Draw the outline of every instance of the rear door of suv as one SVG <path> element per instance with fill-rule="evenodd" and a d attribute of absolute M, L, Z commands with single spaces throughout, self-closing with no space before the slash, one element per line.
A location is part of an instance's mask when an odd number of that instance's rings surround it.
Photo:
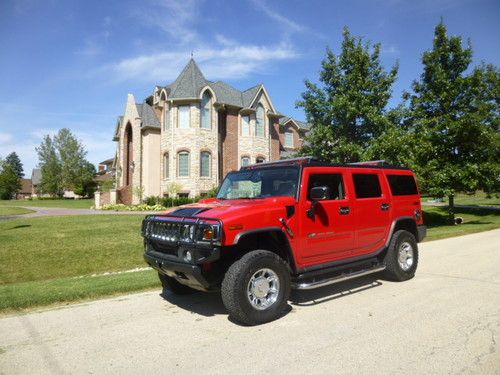
<path fill-rule="evenodd" d="M 353 206 L 354 210 L 355 230 L 355 247 L 352 252 L 352 256 L 357 256 L 372 253 L 380 249 L 384 246 L 386 237 L 390 227 L 392 206 L 387 184 L 381 169 L 371 168 L 351 169 L 351 181 L 354 192 Z"/>

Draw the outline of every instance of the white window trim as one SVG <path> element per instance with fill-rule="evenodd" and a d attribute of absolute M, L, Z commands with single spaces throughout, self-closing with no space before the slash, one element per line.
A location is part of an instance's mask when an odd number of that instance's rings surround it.
<path fill-rule="evenodd" d="M 200 178 L 202 178 L 207 179 L 212 177 L 212 156 L 211 152 L 207 151 L 201 151 L 200 154 Z M 207 154 L 208 156 L 208 176 L 203 176 L 202 173 L 203 170 L 202 165 L 202 158 L 203 154 Z"/>
<path fill-rule="evenodd" d="M 259 103 L 255 116 L 255 136 L 261 138 L 266 138 L 266 124 L 265 107 L 260 104 Z M 262 115 L 263 113 L 262 120 L 262 135 L 258 135 L 257 132 L 257 124 L 259 108 L 262 108 Z"/>
<path fill-rule="evenodd" d="M 163 179 L 169 179 L 170 177 L 170 156 L 168 152 L 165 152 L 163 155 Z M 168 166 L 166 162 L 165 164 L 166 157 L 168 160 Z"/>
<path fill-rule="evenodd" d="M 209 90 L 206 90 L 203 95 L 200 104 L 200 123 L 199 125 L 201 129 L 210 130 L 212 129 L 212 107 L 211 103 L 212 101 L 212 97 L 208 91 Z M 203 121 L 204 117 L 203 114 L 204 110 L 203 103 L 203 98 L 208 94 L 209 99 L 207 103 L 208 107 L 208 127 L 204 127 L 203 125 Z"/>
<path fill-rule="evenodd" d="M 177 176 L 180 178 L 190 178 L 190 170 L 191 172 L 190 163 L 190 152 L 188 151 L 181 151 L 177 153 Z M 180 158 L 181 154 L 187 154 L 187 175 L 180 175 Z"/>
<path fill-rule="evenodd" d="M 250 137 L 251 135 L 251 120 L 249 115 L 242 115 L 241 118 L 241 136 Z M 249 120 L 247 121 L 248 129 L 248 134 L 244 134 L 243 128 L 244 129 L 245 118 Z"/>
<path fill-rule="evenodd" d="M 288 130 L 285 132 L 284 143 L 284 147 L 289 148 L 294 148 L 294 135 L 293 131 Z M 289 135 L 291 136 L 291 146 L 288 142 L 289 138 L 286 136 Z"/>
<path fill-rule="evenodd" d="M 191 110 L 190 105 L 179 105 L 177 108 L 178 115 L 177 122 L 177 127 L 180 129 L 189 129 L 191 126 Z M 187 113 L 187 127 L 182 127 L 181 124 L 181 108 L 184 108 L 182 107 L 186 107 L 188 108 Z"/>

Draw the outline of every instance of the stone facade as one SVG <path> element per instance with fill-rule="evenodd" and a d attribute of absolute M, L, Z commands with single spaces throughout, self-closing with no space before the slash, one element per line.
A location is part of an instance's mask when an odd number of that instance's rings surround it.
<path fill-rule="evenodd" d="M 281 114 L 275 110 L 270 98 L 262 84 L 242 92 L 222 82 L 212 82 L 205 79 L 192 59 L 174 83 L 165 87 L 156 87 L 152 95 L 141 104 L 136 102 L 132 94 L 128 95 L 123 116 L 119 117 L 114 138 L 117 142 L 116 173 L 119 200 L 125 203 L 139 203 L 141 197 L 175 195 L 180 194 L 192 197 L 201 195 L 218 186 L 226 174 L 241 167 L 243 158 L 251 163 L 279 160 L 284 149 L 283 129 L 290 129 L 297 133 L 297 143 L 301 137 L 300 130 L 294 128 L 294 123 L 280 124 Z M 188 156 L 188 176 L 182 176 L 179 167 L 180 154 L 183 160 Z M 263 120 L 263 135 L 256 127 L 257 116 Z M 202 170 L 202 153 L 205 163 L 209 154 L 209 167 Z M 243 119 L 249 119 L 249 126 L 243 129 Z M 181 123 L 181 108 L 184 121 L 188 112 L 188 120 Z M 183 163 L 182 175 L 187 171 Z"/>

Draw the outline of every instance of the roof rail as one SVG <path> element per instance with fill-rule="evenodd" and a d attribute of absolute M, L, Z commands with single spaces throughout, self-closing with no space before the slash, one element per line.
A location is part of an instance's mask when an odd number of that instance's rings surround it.
<path fill-rule="evenodd" d="M 295 164 L 300 165 L 307 164 L 321 161 L 317 158 L 312 156 L 305 156 L 307 157 L 302 157 L 272 161 L 254 164 L 242 167 L 240 168 L 243 170 L 256 168 L 276 165 L 280 165 Z"/>
<path fill-rule="evenodd" d="M 389 167 L 393 166 L 393 165 L 384 160 L 375 160 L 373 161 L 368 161 L 358 162 L 348 163 L 345 165 L 357 165 L 374 166 Z"/>

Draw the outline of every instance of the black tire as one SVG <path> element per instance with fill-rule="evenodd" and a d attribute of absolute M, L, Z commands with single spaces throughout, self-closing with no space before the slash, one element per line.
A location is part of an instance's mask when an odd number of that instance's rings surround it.
<path fill-rule="evenodd" d="M 384 263 L 386 267 L 384 274 L 385 278 L 392 281 L 405 281 L 414 277 L 418 263 L 418 247 L 414 235 L 407 231 L 403 230 L 397 230 L 392 237 L 388 249 L 384 258 Z M 403 268 L 399 261 L 399 251 L 403 249 L 406 246 L 410 246 L 413 258 L 410 266 L 407 262 L 408 269 Z"/>
<path fill-rule="evenodd" d="M 248 325 L 255 325 L 265 323 L 276 319 L 281 316 L 286 306 L 290 293 L 290 271 L 288 265 L 277 255 L 271 252 L 264 250 L 255 250 L 244 255 L 242 258 L 231 265 L 226 273 L 222 284 L 221 293 L 223 302 L 231 318 L 241 323 Z M 276 300 L 270 304 L 267 308 L 261 310 L 253 306 L 248 295 L 248 291 L 250 279 L 257 273 L 265 269 L 271 270 L 277 277 L 279 283 L 279 287 L 276 293 Z"/>
<path fill-rule="evenodd" d="M 160 273 L 158 273 L 159 278 L 161 282 L 163 290 L 168 290 L 175 294 L 179 295 L 183 295 L 190 294 L 195 292 L 195 290 L 185 285 L 180 283 L 174 278 L 165 275 Z"/>

